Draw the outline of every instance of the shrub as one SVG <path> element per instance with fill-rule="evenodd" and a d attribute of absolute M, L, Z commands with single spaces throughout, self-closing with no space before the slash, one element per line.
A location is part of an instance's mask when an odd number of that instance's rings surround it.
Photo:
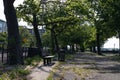
<path fill-rule="evenodd" d="M 33 65 L 34 66 L 41 61 L 41 58 L 38 56 L 34 56 L 36 57 L 28 58 L 26 59 L 25 62 L 26 65 Z"/>
<path fill-rule="evenodd" d="M 26 74 L 27 76 L 30 72 L 31 71 L 20 68 L 16 68 L 18 69 L 15 69 L 11 71 L 4 73 L 1 75 L 0 80 L 25 80 L 26 78 Z"/>

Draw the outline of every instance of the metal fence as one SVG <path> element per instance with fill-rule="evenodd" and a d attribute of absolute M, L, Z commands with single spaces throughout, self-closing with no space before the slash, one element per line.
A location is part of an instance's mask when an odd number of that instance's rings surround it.
<path fill-rule="evenodd" d="M 3 64 L 8 62 L 9 58 L 9 55 L 8 50 L 3 47 L 1 48 L 0 49 L 0 63 L 4 63 Z M 22 48 L 23 57 L 24 59 L 27 58 L 28 54 L 28 49 L 29 48 L 26 47 Z"/>

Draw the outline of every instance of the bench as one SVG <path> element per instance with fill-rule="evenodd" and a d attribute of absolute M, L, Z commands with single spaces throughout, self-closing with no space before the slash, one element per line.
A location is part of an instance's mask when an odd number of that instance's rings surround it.
<path fill-rule="evenodd" d="M 50 65 L 51 63 L 52 58 L 54 58 L 54 56 L 47 56 L 43 57 L 44 66 L 45 65 Z"/>

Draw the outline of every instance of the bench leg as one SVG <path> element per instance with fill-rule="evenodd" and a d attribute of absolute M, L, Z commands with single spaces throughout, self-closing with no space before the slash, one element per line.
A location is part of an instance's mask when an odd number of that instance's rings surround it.
<path fill-rule="evenodd" d="M 49 64 L 51 64 L 51 57 L 49 60 Z"/>
<path fill-rule="evenodd" d="M 51 63 L 51 58 L 48 58 L 47 61 L 47 65 L 50 65 Z"/>
<path fill-rule="evenodd" d="M 44 65 L 46 65 L 46 59 L 44 57 L 43 61 L 44 59 Z"/>

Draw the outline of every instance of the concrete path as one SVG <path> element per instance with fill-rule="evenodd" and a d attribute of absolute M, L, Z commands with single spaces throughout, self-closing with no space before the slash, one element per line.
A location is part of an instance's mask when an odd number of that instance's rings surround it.
<path fill-rule="evenodd" d="M 55 64 L 48 66 L 44 66 L 43 63 L 41 63 L 36 67 L 32 69 L 31 70 L 31 75 L 30 73 L 27 77 L 28 80 L 47 80 L 48 76 L 49 76 L 51 71 L 52 71 L 52 69 L 57 63 L 56 61 Z"/>
<path fill-rule="evenodd" d="M 53 79 L 54 80 L 61 80 L 59 79 L 64 80 L 120 80 L 120 62 L 110 59 L 113 57 L 109 55 L 112 55 L 110 54 L 105 54 L 105 56 L 101 56 L 93 54 L 87 53 L 78 53 L 80 54 L 76 54 L 72 56 L 74 57 L 68 60 L 66 60 L 66 62 L 60 65 L 54 74 Z M 76 67 L 77 69 L 78 67 L 78 72 L 79 70 L 78 74 L 74 73 Z M 71 70 L 72 68 L 73 69 L 72 71 L 74 72 L 71 72 Z M 88 71 L 88 73 L 84 73 L 86 72 Z M 113 55 L 114 57 L 114 54 Z M 82 71 L 83 70 L 85 71 Z"/>

